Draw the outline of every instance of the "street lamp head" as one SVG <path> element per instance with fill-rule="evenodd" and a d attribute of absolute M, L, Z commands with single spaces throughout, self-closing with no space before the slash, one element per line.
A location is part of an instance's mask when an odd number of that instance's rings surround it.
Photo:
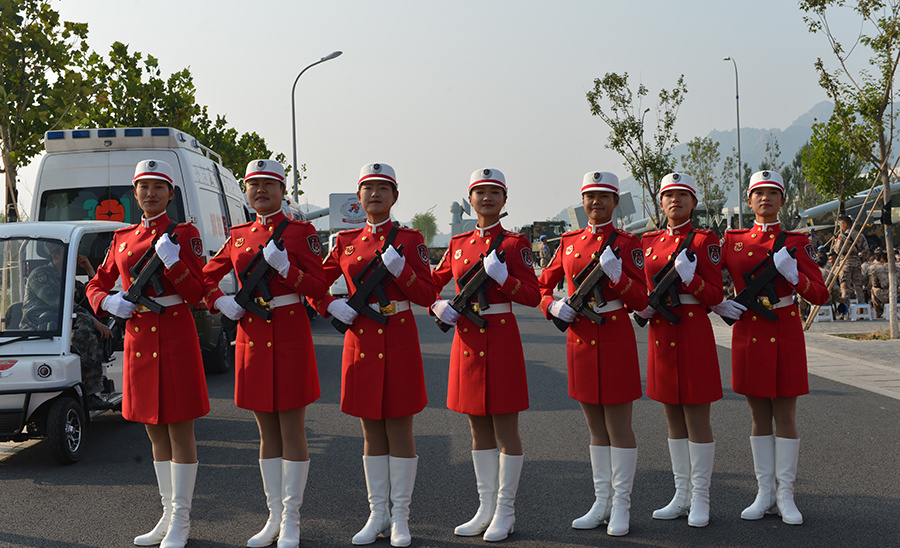
<path fill-rule="evenodd" d="M 730 61 L 731 59 L 731 57 L 729 56 L 727 56 L 723 58 L 723 61 Z"/>
<path fill-rule="evenodd" d="M 341 55 L 342 55 L 342 51 L 336 51 L 322 58 L 321 61 L 325 61 L 333 59 Z"/>

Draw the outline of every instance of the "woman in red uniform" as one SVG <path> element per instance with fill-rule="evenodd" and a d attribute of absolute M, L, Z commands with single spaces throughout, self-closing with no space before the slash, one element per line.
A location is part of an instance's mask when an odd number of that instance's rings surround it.
<path fill-rule="evenodd" d="M 712 309 L 720 315 L 734 320 L 732 352 L 732 385 L 735 392 L 745 395 L 750 407 L 752 422 L 750 441 L 758 487 L 757 499 L 740 514 L 743 519 L 758 520 L 775 508 L 786 524 L 802 525 L 802 517 L 793 500 L 793 484 L 796 476 L 799 448 L 796 414 L 797 397 L 808 393 L 807 364 L 801 319 L 792 297 L 795 291 L 804 299 L 814 304 L 824 304 L 830 297 L 816 263 L 816 254 L 806 235 L 781 230 L 777 214 L 785 202 L 784 186 L 780 173 L 762 170 L 751 177 L 747 201 L 756 218 L 753 228 L 726 231 L 723 247 L 724 266 L 730 271 L 737 293 L 747 285 L 744 275 L 770 256 L 779 274 L 773 285 L 780 300 L 773 303 L 762 294 L 759 299 L 778 317 L 774 322 L 732 300 L 726 300 Z"/>
<path fill-rule="evenodd" d="M 496 169 L 475 170 L 470 179 L 469 200 L 478 217 L 477 229 L 452 237 L 448 250 L 432 274 L 435 285 L 440 291 L 453 277 L 457 280 L 457 291 L 463 286 L 458 280 L 478 263 L 482 254 L 485 272 L 491 279 L 487 285 L 486 297 L 490 307 L 480 312 L 489 323 L 481 329 L 467 318 L 459 316 L 443 299 L 432 305 L 432 312 L 445 323 L 456 326 L 451 355 L 448 391 L 448 408 L 468 415 L 473 439 L 473 459 L 480 501 L 479 509 L 471 520 L 455 529 L 456 536 L 473 536 L 484 533 L 484 541 L 504 540 L 514 529 L 514 504 L 524 457 L 518 429 L 518 413 L 529 407 L 524 356 L 517 324 L 511 306 L 513 302 L 532 307 L 539 305 L 540 295 L 534 271 L 530 242 L 522 235 L 504 230 L 500 223 L 501 212 L 506 202 L 507 190 L 504 175 Z"/>
<path fill-rule="evenodd" d="M 172 167 L 160 160 L 145 160 L 137 164 L 133 181 L 135 198 L 143 213 L 141 223 L 115 231 L 107 257 L 85 289 L 92 307 L 99 314 L 109 313 L 126 320 L 124 356 L 124 382 L 122 412 L 125 419 L 144 423 L 151 442 L 155 469 L 163 505 L 163 515 L 153 530 L 134 539 L 136 546 L 160 545 L 166 548 L 183 547 L 187 541 L 190 527 L 189 515 L 198 465 L 193 420 L 210 412 L 209 403 L 197 333 L 189 304 L 199 304 L 209 285 L 201 270 L 200 255 L 203 249 L 198 231 L 190 223 L 180 224 L 174 229 L 175 241 L 164 233 L 171 222 L 165 209 L 174 196 Z M 149 288 L 148 295 L 165 309 L 161 314 L 139 308 L 123 298 L 134 279 L 128 271 L 154 243 L 156 253 L 165 264 L 160 277 L 166 294 L 158 296 Z M 121 275 L 123 292 L 108 294 Z"/>
<path fill-rule="evenodd" d="M 672 173 L 663 178 L 659 195 L 661 207 L 667 217 L 667 229 L 643 234 L 644 270 L 650 291 L 655 287 L 652 278 L 673 256 L 678 279 L 674 281 L 682 305 L 670 308 L 680 320 L 674 324 L 649 307 L 637 314 L 649 320 L 647 391 L 649 397 L 664 404 L 668 427 L 668 441 L 676 490 L 674 497 L 668 505 L 653 512 L 654 519 L 674 519 L 689 510 L 688 525 L 702 528 L 709 522 L 709 492 L 715 449 L 710 420 L 710 404 L 723 396 L 715 340 L 706 308 L 721 302 L 723 293 L 721 269 L 721 250 L 718 239 L 711 231 L 696 229 L 691 225 L 691 216 L 697 205 L 696 187 L 690 174 Z M 692 238 L 686 250 L 684 241 Z M 687 254 L 687 249 L 694 252 L 693 258 Z"/>
<path fill-rule="evenodd" d="M 319 398 L 320 392 L 310 325 L 301 297 L 321 298 L 326 289 L 321 261 L 321 247 L 316 230 L 307 222 L 288 219 L 281 209 L 285 188 L 284 167 L 278 162 L 261 159 L 248 163 L 244 179 L 248 203 L 257 213 L 256 221 L 232 227 L 229 238 L 219 252 L 204 266 L 204 272 L 215 284 L 231 271 L 242 272 L 262 248 L 264 260 L 276 271 L 267 284 L 273 299 L 267 306 L 273 316 L 268 320 L 246 310 L 216 288 L 207 298 L 207 304 L 233 320 L 240 320 L 236 341 L 235 402 L 238 407 L 253 410 L 260 434 L 259 464 L 269 511 L 268 520 L 261 531 L 248 540 L 247 547 L 267 547 L 277 538 L 279 548 L 299 547 L 300 511 L 308 475 L 309 454 L 305 432 L 305 407 Z M 282 234 L 273 241 L 275 231 L 283 227 Z M 283 249 L 275 244 L 280 239 L 284 240 Z"/>
<path fill-rule="evenodd" d="M 637 451 L 632 424 L 632 402 L 642 396 L 639 362 L 633 327 L 625 306 L 633 310 L 644 310 L 647 306 L 647 290 L 642 269 L 644 263 L 640 240 L 632 234 L 616 229 L 612 221 L 613 211 L 619 201 L 619 181 L 615 174 L 607 172 L 592 172 L 585 175 L 581 189 L 584 208 L 590 221 L 587 228 L 563 234 L 558 249 L 549 266 L 542 271 L 539 281 L 542 297 L 540 307 L 549 320 L 555 317 L 569 323 L 566 348 L 570 397 L 580 401 L 591 436 L 590 452 L 596 500 L 587 514 L 573 521 L 572 528 L 591 529 L 608 520 L 607 534 L 621 537 L 629 532 L 631 490 L 636 467 Z M 576 285 L 573 280 L 591 261 L 593 253 L 601 251 L 600 266 L 608 278 L 601 289 L 607 305 L 593 309 L 606 320 L 600 325 L 577 313 L 567 303 L 566 297 L 555 301 L 553 294 L 555 286 L 565 277 L 570 297 Z M 610 505 L 611 487 L 614 492 Z"/>
<path fill-rule="evenodd" d="M 427 403 L 421 354 L 417 329 L 409 301 L 427 308 L 434 300 L 435 291 L 430 277 L 428 252 L 421 234 L 417 231 L 396 226 L 391 222 L 391 208 L 399 196 L 395 172 L 390 165 L 376 163 L 363 166 L 359 178 L 357 196 L 367 216 L 366 227 L 341 232 L 325 262 L 325 281 L 328 286 L 343 274 L 352 293 L 357 290 L 355 279 L 379 253 L 389 274 L 384 290 L 391 303 L 381 308 L 373 294 L 369 299 L 369 307 L 387 317 L 387 324 L 383 325 L 349 306 L 346 300 L 327 296 L 315 303 L 320 313 L 333 316 L 350 327 L 344 338 L 341 411 L 360 418 L 365 439 L 363 460 L 371 514 L 364 527 L 351 539 L 354 545 L 370 544 L 390 528 L 391 546 L 407 546 L 412 542 L 408 526 L 409 508 L 418 462 L 413 434 L 413 418 Z M 388 513 L 388 498 L 393 503 L 392 510 Z"/>

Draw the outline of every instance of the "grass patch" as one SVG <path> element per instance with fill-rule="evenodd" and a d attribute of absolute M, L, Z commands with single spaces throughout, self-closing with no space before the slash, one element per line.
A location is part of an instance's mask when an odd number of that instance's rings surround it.
<path fill-rule="evenodd" d="M 889 329 L 881 329 L 867 333 L 856 333 L 834 334 L 837 336 L 844 338 L 863 341 L 870 340 L 891 340 Z"/>

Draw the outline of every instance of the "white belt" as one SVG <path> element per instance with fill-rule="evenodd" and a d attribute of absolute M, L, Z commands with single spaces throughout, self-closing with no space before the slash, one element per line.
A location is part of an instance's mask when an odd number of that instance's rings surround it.
<path fill-rule="evenodd" d="M 765 305 L 765 301 L 769 301 L 767 297 L 758 297 L 759 302 L 763 304 L 765 307 L 771 310 L 777 309 L 792 305 L 794 304 L 792 296 L 784 296 L 774 303 L 770 302 L 770 306 Z"/>
<path fill-rule="evenodd" d="M 511 303 L 491 303 L 489 308 L 482 310 L 476 307 L 476 311 L 482 316 L 487 315 L 497 314 L 512 313 Z"/>
<path fill-rule="evenodd" d="M 388 305 L 383 307 L 378 303 L 369 303 L 369 307 L 376 311 L 386 316 L 391 316 L 405 311 L 410 310 L 410 300 L 405 300 L 403 301 L 393 301 Z"/>
<path fill-rule="evenodd" d="M 697 298 L 692 295 L 679 293 L 678 295 L 681 305 L 697 305 L 701 304 Z"/>
<path fill-rule="evenodd" d="M 171 295 L 160 297 L 147 297 L 151 300 L 164 307 L 174 306 L 185 302 L 181 296 L 176 294 L 177 295 Z"/>
<path fill-rule="evenodd" d="M 620 299 L 616 299 L 611 301 L 607 301 L 606 305 L 600 307 L 596 306 L 596 303 L 592 301 L 591 303 L 591 307 L 595 313 L 600 314 L 611 312 L 625 307 L 623 303 Z"/>
<path fill-rule="evenodd" d="M 273 300 L 269 301 L 268 308 L 271 309 L 298 303 L 300 302 L 300 295 L 296 293 L 292 293 L 290 294 L 273 297 Z"/>

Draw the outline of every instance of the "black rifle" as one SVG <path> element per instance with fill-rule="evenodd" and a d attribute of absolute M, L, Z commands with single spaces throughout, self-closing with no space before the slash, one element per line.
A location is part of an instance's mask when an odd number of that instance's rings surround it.
<path fill-rule="evenodd" d="M 487 283 L 491 281 L 484 267 L 483 262 L 485 255 L 481 253 L 479 261 L 468 270 L 463 276 L 459 278 L 459 282 L 462 287 L 450 302 L 450 307 L 458 313 L 473 322 L 477 327 L 482 328 L 489 323 L 479 312 L 491 308 L 486 297 Z M 453 326 L 443 322 L 438 317 L 434 320 L 443 332 L 449 331 Z M 501 250 L 496 253 L 497 257 L 501 262 L 505 262 L 505 251 Z M 472 303 L 473 298 L 477 303 Z"/>
<path fill-rule="evenodd" d="M 678 289 L 675 282 L 682 282 L 674 266 L 675 261 L 681 250 L 686 250 L 686 256 L 692 263 L 695 259 L 695 253 L 688 248 L 696 232 L 691 231 L 686 237 L 682 244 L 665 265 L 655 274 L 651 278 L 654 283 L 654 288 L 648 299 L 648 304 L 673 324 L 678 324 L 681 318 L 670 309 L 681 305 Z M 646 325 L 649 320 L 641 317 L 635 313 L 634 318 L 638 325 L 642 327 Z"/>
<path fill-rule="evenodd" d="M 383 251 L 376 251 L 376 256 L 369 262 L 365 268 L 352 278 L 356 290 L 346 303 L 356 311 L 383 325 L 388 324 L 388 317 L 370 307 L 368 301 L 369 297 L 373 295 L 377 298 L 378 304 L 383 308 L 389 306 L 391 302 L 386 296 L 384 280 L 391 281 L 391 275 L 384 263 L 382 257 Z M 333 317 L 332 324 L 339 332 L 344 333 L 348 330 L 350 326 Z M 396 248 L 397 253 L 402 255 L 403 244 Z"/>
<path fill-rule="evenodd" d="M 161 280 L 161 272 L 164 267 L 163 261 L 156 253 L 155 246 L 161 234 L 152 240 L 151 244 L 138 261 L 129 270 L 134 281 L 125 292 L 123 296 L 125 300 L 145 309 L 162 315 L 166 308 L 146 295 L 148 286 L 152 286 L 157 297 L 165 295 L 166 291 Z M 177 244 L 177 234 L 173 232 L 177 224 L 172 221 L 162 234 L 169 234 L 172 242 Z"/>
<path fill-rule="evenodd" d="M 238 275 L 240 282 L 240 289 L 235 296 L 235 302 L 243 308 L 262 319 L 269 320 L 274 316 L 268 305 L 273 298 L 267 282 L 272 278 L 273 270 L 264 257 L 263 248 L 270 242 L 274 241 L 279 250 L 284 250 L 284 239 L 280 237 L 289 223 L 288 219 L 283 219 L 270 236 L 265 245 L 259 245 L 259 250 L 252 259 Z M 237 321 L 224 317 L 222 321 L 224 329 L 229 332 L 236 327 Z M 258 291 L 260 298 L 253 298 Z"/>
<path fill-rule="evenodd" d="M 779 300 L 774 284 L 775 279 L 780 275 L 775 266 L 773 259 L 770 263 L 770 259 L 775 253 L 771 252 L 750 271 L 742 275 L 747 285 L 733 300 L 752 310 L 768 320 L 773 322 L 777 320 L 777 315 L 768 308 L 766 304 L 772 305 Z M 722 319 L 729 325 L 733 325 L 737 320 L 726 318 Z M 796 247 L 787 250 L 791 257 L 795 257 Z M 763 292 L 766 296 L 762 302 L 758 298 Z M 775 247 L 780 247 L 776 241 Z"/>
<path fill-rule="evenodd" d="M 574 309 L 576 313 L 583 315 L 599 325 L 604 325 L 605 317 L 595 312 L 592 306 L 602 307 L 608 304 L 602 294 L 602 290 L 606 285 L 608 277 L 601 267 L 600 261 L 601 251 L 595 251 L 592 255 L 592 259 L 573 280 L 579 286 L 566 301 L 567 305 Z M 569 323 L 557 317 L 553 317 L 552 320 L 558 329 L 563 332 L 570 327 Z M 616 257 L 620 257 L 620 248 L 616 247 L 613 251 Z M 593 306 L 591 301 L 593 297 Z"/>

